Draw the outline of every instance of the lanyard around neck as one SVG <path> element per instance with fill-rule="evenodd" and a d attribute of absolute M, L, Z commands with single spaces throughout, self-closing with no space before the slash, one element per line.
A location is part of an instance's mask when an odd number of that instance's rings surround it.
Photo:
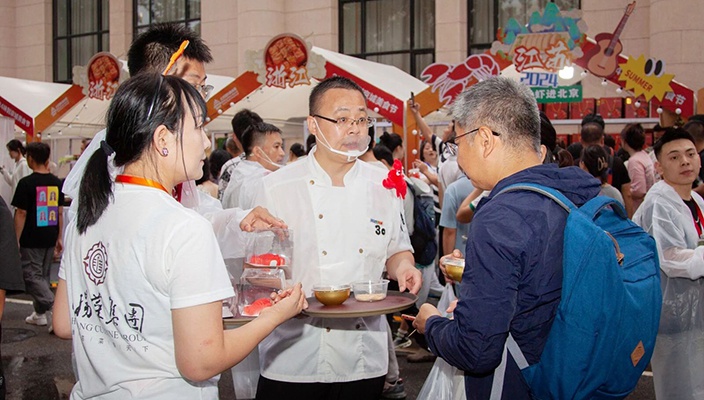
<path fill-rule="evenodd" d="M 168 194 L 168 191 L 160 183 L 146 178 L 128 175 L 116 175 L 116 182 L 133 184 L 138 185 L 144 186 L 151 187 L 162 190 Z"/>

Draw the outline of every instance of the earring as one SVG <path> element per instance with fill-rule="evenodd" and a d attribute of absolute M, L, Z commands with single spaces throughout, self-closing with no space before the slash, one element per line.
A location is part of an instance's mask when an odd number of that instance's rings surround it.
<path fill-rule="evenodd" d="M 161 153 L 164 157 L 168 156 L 169 152 L 167 148 L 165 146 L 163 149 L 162 147 Z"/>

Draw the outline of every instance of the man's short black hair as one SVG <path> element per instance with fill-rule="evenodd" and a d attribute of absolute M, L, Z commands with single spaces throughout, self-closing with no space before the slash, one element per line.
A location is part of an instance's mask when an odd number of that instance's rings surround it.
<path fill-rule="evenodd" d="M 690 119 L 682 128 L 687 131 L 692 136 L 695 141 L 695 144 L 704 142 L 704 122 L 697 120 Z"/>
<path fill-rule="evenodd" d="M 636 123 L 634 124 L 630 124 L 625 127 L 621 133 L 621 137 L 624 142 L 631 148 L 636 151 L 642 150 L 645 144 L 645 133 L 644 129 L 641 124 Z"/>
<path fill-rule="evenodd" d="M 128 67 L 130 75 L 133 76 L 143 71 L 163 72 L 170 60 L 171 55 L 177 51 L 184 40 L 188 39 L 189 43 L 182 56 L 203 63 L 210 63 L 213 59 L 209 48 L 199 36 L 190 29 L 180 24 L 174 23 L 162 23 L 153 25 L 148 30 L 137 37 L 132 43 L 128 52 Z"/>
<path fill-rule="evenodd" d="M 599 144 L 604 135 L 604 130 L 602 126 L 595 122 L 590 122 L 583 125 L 582 126 L 580 134 L 581 136 L 581 141 L 586 145 Z"/>
<path fill-rule="evenodd" d="M 595 123 L 601 126 L 602 130 L 605 130 L 605 123 L 603 118 L 600 114 L 592 113 L 594 114 L 589 114 L 582 118 L 581 126 L 583 126 L 589 123 Z"/>
<path fill-rule="evenodd" d="M 653 149 L 658 160 L 660 159 L 660 156 L 663 146 L 668 143 L 673 141 L 683 139 L 691 141 L 694 145 L 695 142 L 692 136 L 685 130 L 681 128 L 671 127 L 665 129 L 665 132 L 661 138 L 654 144 Z"/>
<path fill-rule="evenodd" d="M 254 124 L 263 122 L 262 118 L 256 113 L 248 109 L 243 109 L 235 114 L 232 119 L 231 123 L 234 134 L 242 144 L 242 136 L 247 128 L 248 128 Z"/>
<path fill-rule="evenodd" d="M 265 137 L 269 134 L 276 133 L 280 134 L 282 133 L 280 129 L 274 125 L 265 122 L 253 123 L 248 129 L 246 129 L 243 133 L 241 142 L 245 153 L 247 156 L 251 155 L 254 147 L 260 145 Z"/>
<path fill-rule="evenodd" d="M 696 115 L 692 115 L 689 119 L 689 121 L 698 121 L 704 124 L 704 114 L 694 114 Z"/>
<path fill-rule="evenodd" d="M 46 143 L 40 142 L 30 142 L 26 147 L 26 153 L 27 157 L 32 159 L 33 162 L 40 165 L 44 165 L 48 162 L 50 154 L 50 147 Z"/>
<path fill-rule="evenodd" d="M 320 106 L 319 102 L 325 92 L 332 89 L 340 89 L 355 90 L 361 93 L 366 102 L 366 97 L 362 88 L 355 82 L 348 78 L 340 76 L 334 76 L 320 82 L 311 92 L 309 99 L 309 114 L 312 115 L 318 113 Z"/>

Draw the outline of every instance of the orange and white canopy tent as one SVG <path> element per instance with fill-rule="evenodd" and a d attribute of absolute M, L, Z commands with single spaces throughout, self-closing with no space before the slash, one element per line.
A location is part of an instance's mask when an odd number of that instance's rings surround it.
<path fill-rule="evenodd" d="M 27 142 L 42 140 L 41 136 L 53 135 L 52 138 L 91 138 L 105 127 L 105 120 L 112 96 L 120 83 L 128 78 L 128 72 L 125 61 L 118 60 L 109 53 L 101 52 L 93 56 L 86 67 L 74 66 L 74 82 L 79 83 L 74 85 L 0 77 L 0 114 L 14 119 L 18 132 L 25 133 Z M 208 75 L 208 84 L 213 85 L 216 92 L 234 80 L 230 76 Z M 102 76 L 97 76 L 98 72 L 102 72 Z"/>
<path fill-rule="evenodd" d="M 308 51 L 306 61 L 297 65 L 293 63 L 288 65 L 288 69 L 294 71 L 285 75 L 286 70 L 266 64 L 265 52 L 250 52 L 251 68 L 240 75 L 231 83 L 215 94 L 208 102 L 209 119 L 208 129 L 212 131 L 230 131 L 230 121 L 235 113 L 246 108 L 254 111 L 267 121 L 279 124 L 295 121 L 299 124 L 308 114 L 308 98 L 312 89 L 320 80 L 336 75 L 348 77 L 361 86 L 365 93 L 369 110 L 375 115 L 381 116 L 392 123 L 394 132 L 401 134 L 409 152 L 418 145 L 418 137 L 405 134 L 412 130 L 412 118 L 407 119 L 407 101 L 413 91 L 416 101 L 421 104 L 421 110 L 427 113 L 436 110 L 442 106 L 436 95 L 432 94 L 428 85 L 396 67 L 361 59 L 313 46 L 307 46 L 303 40 L 293 35 L 279 35 L 271 40 L 266 49 L 287 38 L 292 38 L 299 48 Z"/>
<path fill-rule="evenodd" d="M 75 85 L 61 84 L 4 77 L 0 77 L 0 114 L 13 119 L 17 128 L 25 133 L 27 142 L 36 141 L 41 137 L 37 134 L 45 131 L 54 124 L 71 108 L 77 104 L 85 97 L 80 87 Z"/>

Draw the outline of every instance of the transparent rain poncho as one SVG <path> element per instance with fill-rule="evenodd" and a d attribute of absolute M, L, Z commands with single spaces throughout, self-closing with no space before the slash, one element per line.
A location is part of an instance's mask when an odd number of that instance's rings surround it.
<path fill-rule="evenodd" d="M 658 248 L 661 270 L 661 286 L 663 293 L 663 304 L 659 330 L 652 360 L 655 390 L 657 399 L 704 399 L 704 315 L 704 246 L 698 246 L 699 236 L 695 228 L 690 210 L 673 188 L 662 180 L 653 186 L 647 194 L 644 202 L 639 208 L 632 219 L 654 237 Z M 694 193 L 692 195 L 700 209 L 704 212 L 704 200 Z"/>

